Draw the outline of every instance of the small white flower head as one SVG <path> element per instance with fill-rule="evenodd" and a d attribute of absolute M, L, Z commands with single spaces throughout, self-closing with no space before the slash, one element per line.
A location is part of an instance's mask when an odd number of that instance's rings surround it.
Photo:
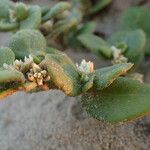
<path fill-rule="evenodd" d="M 44 70 L 38 65 L 34 63 L 33 62 L 30 69 L 27 73 L 27 77 L 30 82 L 36 82 L 37 84 L 37 85 L 41 86 L 45 83 L 43 82 L 46 82 L 50 80 L 50 76 L 48 74 L 46 70 Z"/>
<path fill-rule="evenodd" d="M 116 46 L 111 46 L 111 51 L 112 49 L 114 59 L 118 58 L 121 54 L 121 50 L 115 47 Z"/>
<path fill-rule="evenodd" d="M 120 63 L 124 63 L 128 62 L 128 59 L 122 54 L 121 49 L 115 48 L 117 47 L 113 46 L 110 48 L 112 49 L 113 59 L 112 63 L 115 64 Z"/>
<path fill-rule="evenodd" d="M 16 69 L 12 66 L 14 65 L 9 65 L 5 63 L 4 62 L 3 67 L 4 69 L 9 70 L 14 70 Z"/>
<path fill-rule="evenodd" d="M 24 61 L 26 63 L 32 63 L 33 62 L 33 58 L 30 54 L 28 58 L 25 56 Z"/>
<path fill-rule="evenodd" d="M 29 55 L 29 58 L 25 57 L 24 60 L 25 61 L 19 60 L 16 59 L 13 63 L 14 64 L 7 65 L 9 64 L 4 63 L 3 66 L 4 69 L 11 70 L 17 70 L 21 72 L 24 72 L 24 70 L 28 70 L 29 68 L 32 64 L 33 62 L 34 64 L 32 56 Z"/>
<path fill-rule="evenodd" d="M 27 73 L 27 77 L 30 82 L 35 82 L 38 84 L 36 85 L 42 86 L 44 82 L 46 82 L 50 80 L 50 76 L 48 74 L 46 70 L 42 70 L 40 67 L 40 70 L 36 70 L 36 72 L 32 71 L 35 69 L 30 69 L 30 72 Z"/>
<path fill-rule="evenodd" d="M 89 61 L 90 62 L 87 62 L 83 59 L 80 65 L 76 64 L 77 67 L 80 72 L 83 73 L 87 74 L 87 75 L 93 72 L 94 70 L 94 66 L 93 62 Z"/>
<path fill-rule="evenodd" d="M 22 60 L 18 60 L 16 59 L 13 64 L 13 66 L 16 70 L 20 70 L 22 65 L 23 65 L 24 62 Z"/>

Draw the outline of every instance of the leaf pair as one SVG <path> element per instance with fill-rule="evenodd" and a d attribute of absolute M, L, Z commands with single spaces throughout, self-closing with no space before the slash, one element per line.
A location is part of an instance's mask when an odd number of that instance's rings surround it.
<path fill-rule="evenodd" d="M 66 94 L 71 96 L 75 96 L 88 91 L 91 89 L 93 91 L 98 91 L 103 89 L 107 87 L 115 80 L 120 76 L 125 74 L 133 65 L 129 63 L 122 64 L 118 64 L 113 66 L 100 69 L 94 71 L 94 73 L 89 74 L 88 77 L 89 77 L 88 81 L 84 82 L 83 82 L 81 78 L 82 78 L 80 73 L 77 68 L 71 60 L 65 54 L 61 53 L 53 53 L 45 55 L 45 58 L 42 64 L 44 68 L 45 65 L 47 69 L 52 81 L 58 88 L 63 90 Z"/>
<path fill-rule="evenodd" d="M 108 42 L 105 41 L 99 37 L 91 34 L 84 34 L 79 36 L 78 38 L 82 44 L 93 52 L 97 55 L 102 55 L 106 57 L 107 58 L 111 58 L 112 56 L 112 51 L 111 46 L 113 46 L 117 47 L 122 50 L 123 54 L 128 58 L 129 62 L 133 62 L 136 66 L 137 65 L 143 60 L 144 52 L 143 48 L 144 48 L 146 40 L 145 33 L 141 30 L 135 30 L 130 32 L 126 31 L 121 31 L 113 34 L 108 40 Z"/>

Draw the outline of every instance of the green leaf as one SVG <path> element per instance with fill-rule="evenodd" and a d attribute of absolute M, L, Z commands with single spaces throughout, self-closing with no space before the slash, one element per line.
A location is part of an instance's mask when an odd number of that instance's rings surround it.
<path fill-rule="evenodd" d="M 112 52 L 111 47 L 108 43 L 99 37 L 91 34 L 80 34 L 82 35 L 78 36 L 79 41 L 87 48 L 93 52 L 94 53 L 98 55 L 102 54 L 103 55 L 108 58 L 110 58 L 112 56 Z"/>
<path fill-rule="evenodd" d="M 52 81 L 55 85 L 55 86 L 64 91 L 67 95 L 71 96 L 75 96 L 80 94 L 82 90 L 81 91 L 81 86 L 79 82 L 80 82 L 80 76 L 75 65 L 73 63 L 67 56 L 68 55 L 62 54 L 47 54 L 45 57 L 44 63 L 47 67 L 47 69 Z"/>
<path fill-rule="evenodd" d="M 1 19 L 0 22 L 0 31 L 6 31 L 4 32 L 11 31 L 12 31 L 18 28 L 19 27 L 19 23 L 17 22 L 11 22 L 5 19 Z"/>
<path fill-rule="evenodd" d="M 87 33 L 91 33 L 92 34 L 95 30 L 96 26 L 95 22 L 90 22 L 83 24 L 78 30 L 78 27 L 71 31 L 70 34 L 68 32 L 67 36 L 64 37 L 64 41 L 67 46 L 70 46 L 74 48 L 78 48 L 82 46 L 80 45 L 82 45 L 78 39 L 78 36 L 81 34 Z"/>
<path fill-rule="evenodd" d="M 77 22 L 77 21 L 73 19 L 69 20 L 70 19 L 66 19 L 62 21 L 58 21 L 53 27 L 52 33 L 51 31 L 50 34 L 46 37 L 51 38 L 56 38 L 60 35 L 64 34 L 69 31 L 69 30 L 75 26 L 76 26 Z"/>
<path fill-rule="evenodd" d="M 35 30 L 27 29 L 23 29 L 25 30 L 21 30 L 17 32 L 17 33 L 13 35 L 8 44 L 8 46 L 12 49 L 15 54 L 16 58 L 19 59 L 21 58 L 22 60 L 25 56 L 29 56 L 31 54 L 37 55 L 44 54 L 46 49 L 46 41 L 44 37 L 39 31 Z"/>
<path fill-rule="evenodd" d="M 93 33 L 94 32 L 96 27 L 96 23 L 94 22 L 89 22 L 84 24 L 83 24 L 81 28 L 78 30 L 78 34 L 91 33 Z"/>
<path fill-rule="evenodd" d="M 3 66 L 4 63 L 8 64 L 12 64 L 13 63 L 15 59 L 15 55 L 11 49 L 6 47 L 1 47 L 0 50 L 0 67 L 4 67 Z"/>
<path fill-rule="evenodd" d="M 96 13 L 104 8 L 111 3 L 112 0 L 99 0 L 89 11 L 90 14 L 92 14 Z"/>
<path fill-rule="evenodd" d="M 140 64 L 143 59 L 144 55 L 144 47 L 146 42 L 146 38 L 145 33 L 141 30 L 134 30 L 132 31 L 120 31 L 113 34 L 108 40 L 111 44 L 117 46 L 115 45 L 119 45 L 118 44 L 123 42 L 127 44 L 127 47 L 125 53 L 124 51 L 124 55 L 128 58 L 129 62 L 133 62 L 136 65 Z"/>
<path fill-rule="evenodd" d="M 89 74 L 89 79 L 82 87 L 82 93 L 84 93 L 91 89 L 93 87 L 94 81 L 94 74 L 90 75 Z"/>
<path fill-rule="evenodd" d="M 125 11 L 121 17 L 120 21 L 120 25 L 119 25 L 121 30 L 130 30 L 141 29 L 146 33 L 148 41 L 147 39 L 147 41 L 145 49 L 146 53 L 150 55 L 150 43 L 149 45 L 150 41 L 150 9 L 148 8 L 136 7 L 132 7 L 134 8 L 130 8 L 126 11 Z"/>
<path fill-rule="evenodd" d="M 8 18 L 9 16 L 9 9 L 12 8 L 12 4 L 13 5 L 11 1 L 9 0 L 0 0 L 0 18 Z"/>
<path fill-rule="evenodd" d="M 21 72 L 14 70 L 0 70 L 0 84 L 8 83 L 13 82 L 25 82 L 25 78 L 23 74 Z"/>
<path fill-rule="evenodd" d="M 28 9 L 26 5 L 24 3 L 20 2 L 18 3 L 16 3 L 15 12 L 16 16 L 19 21 L 22 20 L 26 19 L 28 15 Z"/>
<path fill-rule="evenodd" d="M 54 24 L 52 32 L 46 37 L 51 38 L 56 38 L 60 35 L 65 36 L 63 35 L 69 32 L 70 30 L 71 32 L 74 27 L 78 27 L 77 26 L 81 20 L 82 17 L 81 12 L 76 9 L 73 9 L 72 12 L 66 19 L 58 21 L 56 24 Z"/>
<path fill-rule="evenodd" d="M 29 8 L 28 13 L 28 17 L 24 20 L 20 22 L 20 29 L 38 29 L 41 23 L 41 8 L 38 6 L 32 6 L 30 7 Z"/>
<path fill-rule="evenodd" d="M 110 122 L 117 122 L 131 120 L 150 112 L 150 85 L 146 84 L 142 84 L 139 82 L 135 80 L 133 80 L 129 78 L 118 78 L 112 85 L 107 88 L 103 90 L 96 93 L 88 93 L 83 95 L 82 98 L 82 105 L 90 115 L 99 120 L 109 121 Z"/>
<path fill-rule="evenodd" d="M 100 90 L 101 90 L 107 87 L 111 84 L 120 76 L 125 74 L 133 65 L 134 64 L 128 63 L 124 63 L 122 64 L 118 64 L 108 67 L 103 68 L 101 69 L 95 70 L 94 74 L 95 76 L 94 80 L 94 84 L 93 89 L 97 91 Z"/>
<path fill-rule="evenodd" d="M 46 53 L 55 54 L 62 54 L 64 53 L 60 51 L 55 48 L 51 47 L 47 47 L 46 49 Z"/>
<path fill-rule="evenodd" d="M 60 14 L 66 10 L 67 10 L 71 7 L 70 3 L 66 2 L 59 2 L 59 3 L 52 7 L 45 15 L 45 16 L 42 17 L 42 21 L 45 22 L 53 18 L 59 14 Z"/>
<path fill-rule="evenodd" d="M 41 8 L 42 16 L 43 16 L 50 10 L 49 6 L 42 6 Z"/>

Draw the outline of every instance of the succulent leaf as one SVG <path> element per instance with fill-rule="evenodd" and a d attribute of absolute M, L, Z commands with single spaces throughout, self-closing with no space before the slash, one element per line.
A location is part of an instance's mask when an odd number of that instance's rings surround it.
<path fill-rule="evenodd" d="M 97 91 L 100 90 L 101 90 L 107 87 L 111 84 L 120 76 L 125 74 L 133 65 L 134 64 L 128 63 L 121 63 L 123 64 L 118 64 L 108 67 L 103 68 L 96 70 L 95 70 L 94 74 L 95 78 L 94 76 L 94 82 L 93 89 Z"/>
<path fill-rule="evenodd" d="M 37 55 L 41 55 L 41 54 L 45 53 L 46 47 L 46 41 L 42 34 L 39 31 L 35 30 L 27 29 L 23 29 L 25 30 L 21 30 L 17 32 L 17 33 L 13 35 L 8 44 L 8 46 L 12 49 L 15 54 L 16 58 L 19 59 L 21 58 L 22 60 L 25 56 L 29 56 L 31 54 Z"/>
<path fill-rule="evenodd" d="M 129 8 L 127 11 L 126 10 L 123 14 L 120 19 L 120 29 L 123 30 L 130 30 L 141 29 L 146 33 L 147 37 L 147 41 L 146 45 L 145 50 L 148 55 L 150 55 L 150 28 L 149 29 L 150 25 L 150 10 L 149 8 L 135 7 L 131 7 L 133 8 Z"/>
<path fill-rule="evenodd" d="M 93 75 L 89 75 L 89 79 L 82 87 L 82 93 L 84 93 L 91 89 L 93 87 L 94 81 L 94 75 L 92 74 Z"/>
<path fill-rule="evenodd" d="M 60 21 L 54 25 L 53 30 L 48 36 L 48 38 L 55 38 L 62 34 L 63 34 L 67 32 L 77 24 L 76 20 L 72 19 L 71 20 L 67 19 L 66 19 L 62 21 Z"/>
<path fill-rule="evenodd" d="M 112 56 L 112 52 L 111 47 L 108 43 L 99 37 L 91 34 L 80 34 L 82 35 L 78 36 L 79 41 L 86 47 L 94 53 L 98 55 L 102 54 L 103 55 L 108 58 L 110 58 Z"/>
<path fill-rule="evenodd" d="M 18 82 L 25 82 L 25 78 L 23 74 L 21 72 L 14 70 L 0 70 L 0 85 L 2 83 L 3 85 L 3 83 Z"/>
<path fill-rule="evenodd" d="M 59 2 L 59 3 L 52 7 L 45 15 L 45 16 L 42 17 L 42 21 L 45 22 L 55 17 L 59 14 L 60 14 L 66 10 L 68 10 L 70 7 L 71 9 L 71 7 L 70 3 L 66 2 Z"/>
<path fill-rule="evenodd" d="M 75 96 L 80 94 L 81 92 L 81 86 L 79 82 L 80 82 L 80 76 L 75 65 L 73 63 L 67 56 L 68 55 L 62 54 L 47 54 L 45 57 L 45 63 L 47 67 L 47 69 L 52 81 L 58 88 L 63 90 L 67 95 L 71 96 Z"/>
<path fill-rule="evenodd" d="M 83 24 L 81 28 L 79 29 L 78 33 L 80 34 L 89 33 L 89 34 L 94 32 L 96 27 L 96 23 L 94 22 L 90 22 Z"/>
<path fill-rule="evenodd" d="M 0 0 L 0 18 L 9 18 L 9 9 L 12 8 L 12 2 L 9 0 Z"/>
<path fill-rule="evenodd" d="M 1 47 L 0 50 L 0 67 L 4 67 L 3 66 L 4 63 L 8 64 L 12 64 L 13 63 L 15 59 L 15 55 L 11 49 L 7 47 Z"/>
<path fill-rule="evenodd" d="M 22 20 L 26 19 L 28 15 L 28 10 L 27 6 L 23 3 L 20 2 L 16 4 L 15 11 L 16 16 L 19 21 Z"/>
<path fill-rule="evenodd" d="M 99 1 L 89 10 L 90 14 L 93 14 L 98 12 L 104 8 L 111 3 L 112 0 L 101 0 Z"/>
<path fill-rule="evenodd" d="M 125 42 L 127 44 L 127 48 L 125 52 L 124 53 L 124 54 L 128 59 L 129 62 L 132 62 L 137 65 L 143 60 L 144 54 L 144 47 L 146 42 L 146 38 L 145 33 L 141 30 L 135 30 L 131 31 L 120 31 L 113 34 L 108 40 L 112 45 L 118 45 L 120 43 Z"/>
<path fill-rule="evenodd" d="M 81 12 L 76 9 L 73 9 L 71 14 L 66 19 L 58 21 L 55 25 L 54 24 L 53 31 L 47 36 L 50 38 L 55 38 L 62 34 L 65 34 L 66 33 L 78 25 L 78 24 L 81 20 L 82 17 Z"/>
<path fill-rule="evenodd" d="M 91 32 L 91 34 L 95 31 L 96 25 L 94 22 L 90 22 L 83 24 L 78 30 L 78 26 L 73 32 L 70 32 L 70 34 L 68 34 L 65 38 L 66 45 L 68 45 L 74 48 L 82 47 L 80 46 L 82 45 L 78 39 L 78 36 L 82 34 L 89 33 L 90 34 Z"/>
<path fill-rule="evenodd" d="M 42 6 L 41 8 L 42 16 L 43 16 L 50 10 L 49 6 Z"/>
<path fill-rule="evenodd" d="M 15 22 L 11 22 L 5 19 L 1 19 L 0 22 L 0 31 L 5 31 L 5 32 L 14 30 L 18 28 L 19 27 L 19 23 Z"/>
<path fill-rule="evenodd" d="M 116 81 L 107 88 L 103 90 L 96 93 L 88 93 L 83 95 L 82 98 L 82 105 L 90 115 L 99 120 L 102 120 L 112 122 L 117 122 L 130 120 L 141 116 L 147 113 L 150 113 L 150 85 L 146 84 L 142 84 L 139 82 L 135 80 L 133 80 L 129 78 L 118 78 Z"/>
<path fill-rule="evenodd" d="M 20 29 L 38 29 L 41 23 L 41 8 L 40 7 L 35 5 L 36 6 L 30 6 L 28 12 L 28 17 L 24 20 L 20 22 Z"/>

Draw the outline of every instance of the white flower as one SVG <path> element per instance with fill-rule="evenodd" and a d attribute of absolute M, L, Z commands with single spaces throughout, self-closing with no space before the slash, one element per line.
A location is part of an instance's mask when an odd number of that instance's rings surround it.
<path fill-rule="evenodd" d="M 4 69 L 11 70 L 17 70 L 23 72 L 25 71 L 23 70 L 28 70 L 29 68 L 32 64 L 33 62 L 34 64 L 33 59 L 33 58 L 30 54 L 28 59 L 26 56 L 24 59 L 24 61 L 16 59 L 13 63 L 14 64 L 7 65 L 9 64 L 4 63 L 3 66 Z"/>
<path fill-rule="evenodd" d="M 83 73 L 87 74 L 87 75 L 93 72 L 94 70 L 94 66 L 93 62 L 89 61 L 90 62 L 87 62 L 83 59 L 80 65 L 76 64 L 77 67 L 80 72 Z"/>
<path fill-rule="evenodd" d="M 121 49 L 119 49 L 114 46 L 112 46 L 111 49 L 112 49 L 113 59 L 112 63 L 114 64 L 121 63 L 125 63 L 129 60 L 122 54 Z"/>

